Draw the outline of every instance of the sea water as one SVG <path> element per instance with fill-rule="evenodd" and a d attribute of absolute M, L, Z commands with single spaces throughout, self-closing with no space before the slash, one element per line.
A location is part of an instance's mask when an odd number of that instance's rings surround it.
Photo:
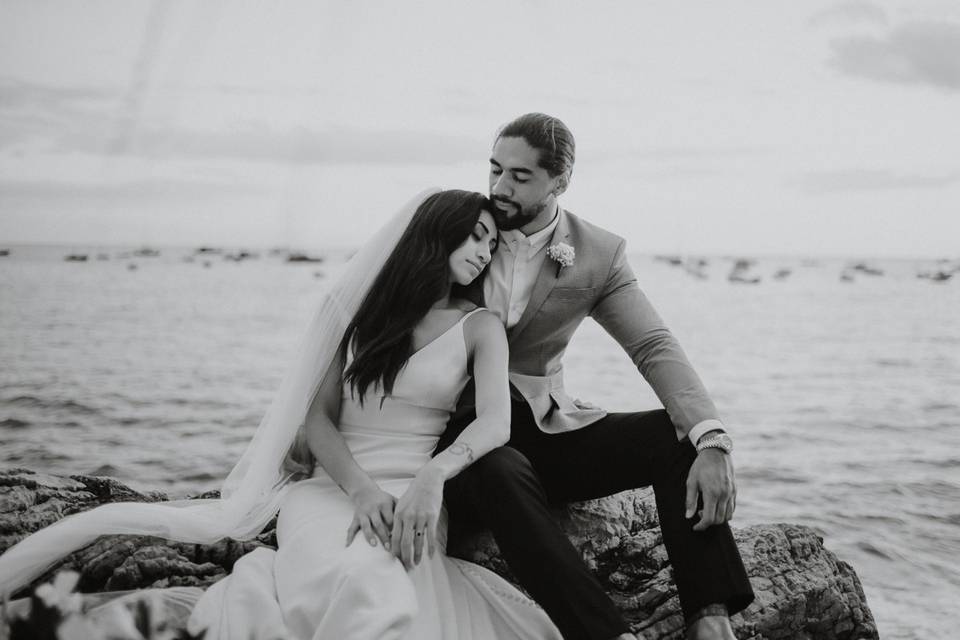
<path fill-rule="evenodd" d="M 749 283 L 729 281 L 736 260 L 722 256 L 677 264 L 648 255 L 631 258 L 640 284 L 680 341 L 713 396 L 735 440 L 738 492 L 735 526 L 788 521 L 813 527 L 833 552 L 856 568 L 884 638 L 951 638 L 960 587 L 960 275 L 939 284 L 916 274 L 955 267 L 957 262 L 874 260 L 858 270 L 853 259 L 759 258 L 737 273 Z M 51 472 L 112 475 L 134 486 L 183 495 L 217 487 L 244 448 L 277 387 L 325 282 L 335 275 L 343 254 L 331 254 L 324 263 L 287 263 L 279 252 L 237 262 L 186 248 L 169 248 L 154 257 L 116 248 L 14 246 L 0 261 L 0 465 Z M 592 320 L 585 321 L 565 357 L 565 380 L 572 395 L 614 411 L 658 408 L 660 404 L 616 343 Z M 68 252 L 88 255 L 86 262 L 65 262 Z"/>

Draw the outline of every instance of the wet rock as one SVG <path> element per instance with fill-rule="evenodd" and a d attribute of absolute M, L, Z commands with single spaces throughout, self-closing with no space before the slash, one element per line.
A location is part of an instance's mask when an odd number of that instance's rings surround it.
<path fill-rule="evenodd" d="M 92 544 L 66 557 L 33 583 L 38 584 L 49 580 L 53 574 L 62 569 L 73 569 L 81 574 L 79 589 L 86 592 L 109 591 L 157 586 L 209 585 L 230 571 L 235 560 L 262 543 L 258 542 L 237 542 L 226 539 L 211 545 L 200 545 L 172 542 L 151 536 L 103 536 Z M 113 478 L 77 475 L 68 478 L 38 473 L 22 469 L 0 470 L 0 553 L 29 534 L 66 516 L 104 504 L 118 502 L 155 502 L 168 498 L 161 492 L 140 493 Z"/>
<path fill-rule="evenodd" d="M 788 524 L 769 524 L 733 530 L 757 598 L 752 605 L 732 618 L 735 634 L 742 639 L 832 638 L 857 639 L 879 637 L 858 576 L 850 565 L 838 560 L 811 528 Z M 561 525 L 638 635 L 644 638 L 683 638 L 683 619 L 667 555 L 661 538 L 652 491 L 636 490 L 593 501 L 574 504 L 556 514 Z M 514 580 L 501 558 L 490 533 L 451 528 L 450 553 L 468 559 Z"/>
<path fill-rule="evenodd" d="M 849 639 L 878 638 L 876 627 L 855 570 L 823 547 L 823 540 L 807 527 L 788 524 L 769 524 L 733 530 L 757 598 L 752 605 L 732 619 L 737 638 L 755 640 L 798 638 L 821 639 Z M 572 505 L 556 512 L 560 524 L 637 633 L 644 638 L 678 639 L 683 637 L 683 621 L 668 559 L 662 541 L 651 491 L 639 490 Z M 222 540 L 212 545 L 178 543 L 147 536 L 105 536 L 64 559 L 36 582 L 48 581 L 54 572 L 68 567 L 81 573 L 80 590 L 88 593 L 171 586 L 208 586 L 231 571 L 235 561 L 259 545 L 276 546 L 274 522 L 253 542 Z M 147 502 L 165 499 L 160 492 L 139 493 L 111 478 L 84 476 L 60 477 L 16 469 L 0 472 L 0 552 L 22 537 L 68 514 L 106 503 L 127 500 Z M 450 532 L 449 553 L 469 559 L 513 579 L 490 535 L 456 522 Z M 201 497 L 216 497 L 215 491 Z"/>

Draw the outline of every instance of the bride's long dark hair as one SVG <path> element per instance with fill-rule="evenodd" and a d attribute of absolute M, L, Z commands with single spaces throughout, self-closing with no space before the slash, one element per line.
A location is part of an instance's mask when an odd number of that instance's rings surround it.
<path fill-rule="evenodd" d="M 366 390 L 379 382 L 385 396 L 390 394 L 397 376 L 412 355 L 412 334 L 415 326 L 450 286 L 448 258 L 472 233 L 482 211 L 491 209 L 488 199 L 480 193 L 458 190 L 446 190 L 429 196 L 419 207 L 379 273 L 346 329 L 340 345 L 340 360 L 345 366 L 348 350 L 352 349 L 355 358 L 344 371 L 343 381 L 362 404 Z M 452 295 L 463 292 L 455 288 Z"/>

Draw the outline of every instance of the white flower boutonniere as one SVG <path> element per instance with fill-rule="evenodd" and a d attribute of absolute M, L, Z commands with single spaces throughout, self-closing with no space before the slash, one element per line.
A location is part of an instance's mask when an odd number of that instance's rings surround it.
<path fill-rule="evenodd" d="M 557 272 L 557 277 L 559 277 L 561 270 L 565 267 L 570 267 L 574 265 L 575 259 L 575 251 L 573 247 L 565 243 L 560 242 L 556 244 L 552 245 L 547 248 L 547 256 L 558 263 Z"/>

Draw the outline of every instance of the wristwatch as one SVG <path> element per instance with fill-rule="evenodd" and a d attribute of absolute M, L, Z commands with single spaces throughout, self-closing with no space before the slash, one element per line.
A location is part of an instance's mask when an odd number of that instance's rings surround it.
<path fill-rule="evenodd" d="M 696 447 L 698 453 L 709 448 L 721 449 L 724 453 L 731 454 L 733 447 L 733 442 L 729 435 L 723 432 L 716 432 L 713 434 L 702 438 L 697 442 Z"/>

